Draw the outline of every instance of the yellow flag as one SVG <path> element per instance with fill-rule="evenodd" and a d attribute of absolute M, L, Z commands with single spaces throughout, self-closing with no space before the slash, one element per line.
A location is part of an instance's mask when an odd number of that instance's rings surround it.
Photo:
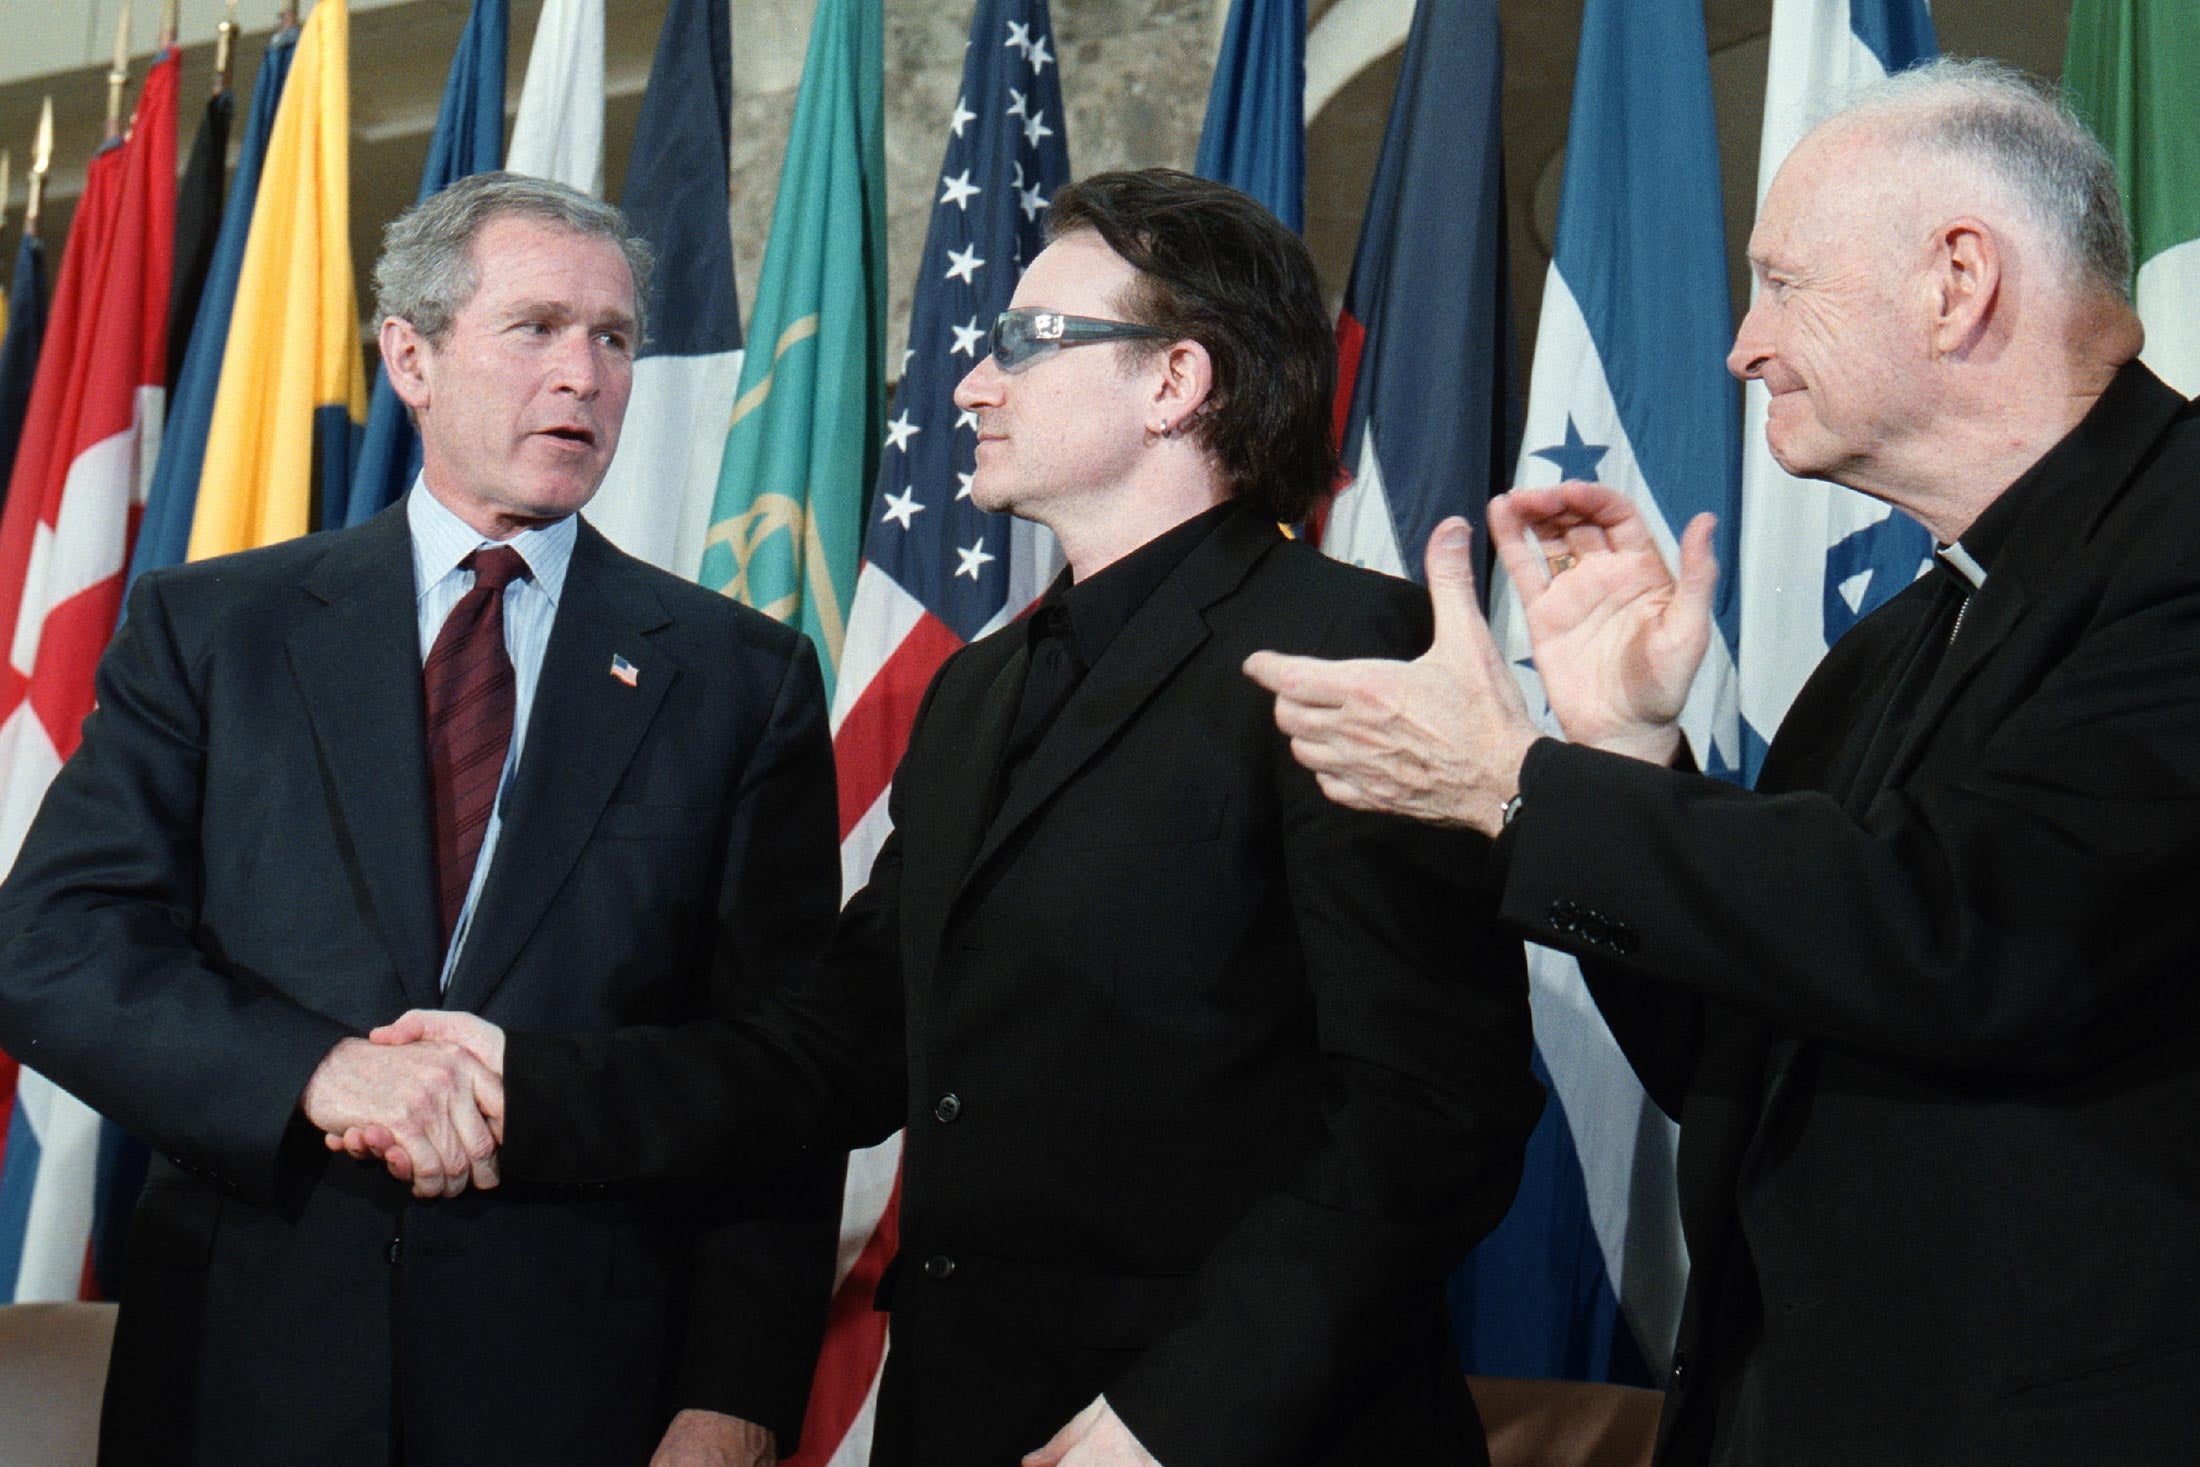
<path fill-rule="evenodd" d="M 350 248 L 348 197 L 348 15 L 345 0 L 319 0 L 300 34 L 293 66 L 272 131 L 243 260 L 190 535 L 188 559 L 197 560 L 302 535 L 316 522 L 313 506 L 333 495 L 340 524 L 356 436 L 365 416 L 366 394 Z"/>

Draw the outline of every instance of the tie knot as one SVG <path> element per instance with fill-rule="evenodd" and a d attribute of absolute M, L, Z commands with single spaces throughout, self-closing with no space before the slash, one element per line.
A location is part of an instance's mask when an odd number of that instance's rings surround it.
<path fill-rule="evenodd" d="M 472 551 L 460 563 L 463 568 L 470 568 L 474 574 L 476 587 L 499 593 L 514 581 L 528 578 L 529 570 L 524 558 L 515 550 L 506 545 Z"/>

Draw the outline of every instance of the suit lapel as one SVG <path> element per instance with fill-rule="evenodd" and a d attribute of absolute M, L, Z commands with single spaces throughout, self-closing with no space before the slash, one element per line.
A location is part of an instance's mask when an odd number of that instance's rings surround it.
<path fill-rule="evenodd" d="M 965 889 L 1021 825 L 1029 821 L 1132 720 L 1183 662 L 1208 638 L 1205 609 L 1235 590 L 1255 563 L 1281 540 L 1272 522 L 1248 508 L 1225 518 L 1131 617 L 1061 710 L 1041 740 L 989 827 L 964 880 Z M 988 769 L 998 769 L 997 746 Z"/>
<path fill-rule="evenodd" d="M 648 634 L 671 620 L 645 576 L 582 520 L 532 706 L 527 737 L 506 803 L 499 842 L 444 1004 L 477 1011 L 503 980 L 560 889 L 654 718 L 678 669 L 654 647 Z M 637 674 L 631 685 L 611 674 L 614 656 L 624 658 Z"/>
<path fill-rule="evenodd" d="M 1028 645 L 1021 623 L 972 647 L 967 658 L 951 665 L 924 716 L 928 752 L 920 771 L 896 796 L 907 805 L 906 826 L 922 838 L 921 856 L 902 864 L 902 898 L 912 953 L 936 953 L 952 907 L 988 827 L 985 821 L 1017 712 L 1029 663 Z"/>
<path fill-rule="evenodd" d="M 295 626 L 286 643 L 337 810 L 339 827 L 349 837 L 381 938 L 391 957 L 404 1004 L 435 1005 L 440 967 L 417 611 L 408 522 L 401 503 L 336 541 L 303 588 L 324 605 Z"/>

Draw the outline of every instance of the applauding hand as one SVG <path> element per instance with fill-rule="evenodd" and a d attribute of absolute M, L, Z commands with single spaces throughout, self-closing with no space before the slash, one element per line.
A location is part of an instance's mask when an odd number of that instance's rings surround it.
<path fill-rule="evenodd" d="M 1491 538 L 1521 598 L 1539 676 L 1553 712 L 1570 741 L 1664 765 L 1679 747 L 1678 718 L 1709 640 L 1711 599 L 1718 571 L 1711 545 L 1714 516 L 1698 514 L 1682 535 L 1679 578 L 1670 573 L 1638 509 L 1618 492 L 1596 484 L 1568 483 L 1545 488 L 1519 488 L 1490 501 Z"/>

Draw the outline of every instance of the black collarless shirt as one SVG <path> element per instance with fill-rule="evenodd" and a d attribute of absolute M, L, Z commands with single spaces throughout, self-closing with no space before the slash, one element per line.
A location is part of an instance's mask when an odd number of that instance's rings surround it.
<path fill-rule="evenodd" d="M 1133 616 L 1235 506 L 1227 501 L 1178 524 L 1082 581 L 1073 582 L 1065 569 L 1026 620 L 1029 663 L 1015 722 L 1004 755 L 999 788 L 1004 796 L 1069 698 Z"/>

